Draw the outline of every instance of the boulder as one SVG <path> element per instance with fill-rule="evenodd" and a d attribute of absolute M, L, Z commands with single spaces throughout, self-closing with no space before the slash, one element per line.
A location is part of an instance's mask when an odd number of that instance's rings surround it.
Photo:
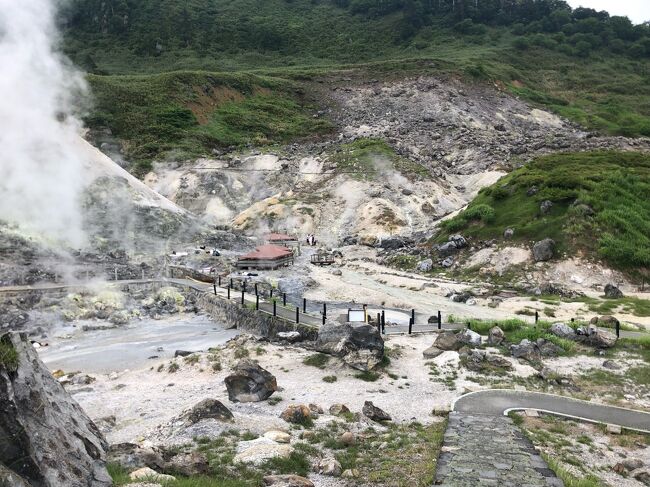
<path fill-rule="evenodd" d="M 607 331 L 598 328 L 590 324 L 588 327 L 580 327 L 577 331 L 581 341 L 586 344 L 598 348 L 610 348 L 616 345 L 617 339 L 616 335 Z"/>
<path fill-rule="evenodd" d="M 494 346 L 499 346 L 504 342 L 505 338 L 505 334 L 501 328 L 497 326 L 493 326 L 489 331 L 487 344 Z"/>
<path fill-rule="evenodd" d="M 555 250 L 555 244 L 554 240 L 548 238 L 535 243 L 533 247 L 533 257 L 536 262 L 539 262 L 551 260 L 553 258 Z"/>
<path fill-rule="evenodd" d="M 346 446 L 353 446 L 356 442 L 356 436 L 351 432 L 347 431 L 342 434 L 339 439 L 342 444 Z"/>
<path fill-rule="evenodd" d="M 25 333 L 0 333 L 0 439 L 0 465 L 5 465 L 5 478 L 16 478 L 15 486 L 24 483 L 40 487 L 78 486 L 109 487 L 112 481 L 106 469 L 106 456 L 107 444 L 99 430 L 82 409 L 52 376 L 49 370 L 40 360 Z"/>
<path fill-rule="evenodd" d="M 237 447 L 237 453 L 232 461 L 235 463 L 248 463 L 256 465 L 260 465 L 273 458 L 288 458 L 294 450 L 290 445 L 277 443 L 267 438 L 262 437 L 254 440 L 240 442 Z"/>
<path fill-rule="evenodd" d="M 157 482 L 172 482 L 176 480 L 176 478 L 170 475 L 162 474 L 148 467 L 144 467 L 129 473 L 129 480 L 147 480 Z"/>
<path fill-rule="evenodd" d="M 433 262 L 432 259 L 427 259 L 420 261 L 416 266 L 416 270 L 420 271 L 421 272 L 427 272 L 431 271 L 433 266 Z"/>
<path fill-rule="evenodd" d="M 291 423 L 298 424 L 304 424 L 311 420 L 312 415 L 311 411 L 309 407 L 303 404 L 291 404 L 281 413 L 280 417 L 284 420 Z"/>
<path fill-rule="evenodd" d="M 329 412 L 331 415 L 338 416 L 345 413 L 349 413 L 350 411 L 348 407 L 346 405 L 342 404 L 335 404 L 331 406 L 330 405 Z"/>
<path fill-rule="evenodd" d="M 335 458 L 331 457 L 326 457 L 320 461 L 318 466 L 318 470 L 320 474 L 330 476 L 337 477 L 341 475 L 342 471 L 342 467 L 340 463 Z"/>
<path fill-rule="evenodd" d="M 434 346 L 431 346 L 423 351 L 423 357 L 426 359 L 432 359 L 437 357 L 443 353 L 444 351 Z"/>
<path fill-rule="evenodd" d="M 362 409 L 362 413 L 371 420 L 380 422 L 381 421 L 391 421 L 391 417 L 390 415 L 374 405 L 371 401 L 365 401 Z"/>
<path fill-rule="evenodd" d="M 277 389 L 277 385 L 276 378 L 269 372 L 250 360 L 242 360 L 236 366 L 232 374 L 225 378 L 225 383 L 227 388 L 230 401 L 235 402 L 257 402 L 265 400 L 273 394 Z"/>
<path fill-rule="evenodd" d="M 473 297 L 474 296 L 470 293 L 465 291 L 458 293 L 454 293 L 450 296 L 450 300 L 454 302 L 465 303 Z"/>
<path fill-rule="evenodd" d="M 365 371 L 370 370 L 380 363 L 384 355 L 384 341 L 376 328 L 369 325 L 354 325 L 349 323 L 341 324 L 330 322 L 319 328 L 317 339 L 314 346 L 314 350 L 339 357 L 347 364 L 356 369 Z"/>
<path fill-rule="evenodd" d="M 451 235 L 448 240 L 454 243 L 457 249 L 461 249 L 467 247 L 467 240 L 461 235 L 457 234 L 455 235 Z"/>
<path fill-rule="evenodd" d="M 282 487 L 314 487 L 314 484 L 309 479 L 296 475 L 287 474 L 283 475 L 270 475 L 263 477 L 263 483 L 265 486 Z"/>
<path fill-rule="evenodd" d="M 616 286 L 614 284 L 608 283 L 604 288 L 605 297 L 608 298 L 613 299 L 617 299 L 622 298 L 625 296 L 624 295 L 620 289 Z"/>
<path fill-rule="evenodd" d="M 463 344 L 464 344 L 476 347 L 481 345 L 481 335 L 475 332 L 470 329 L 466 328 L 456 335 L 456 338 Z"/>
<path fill-rule="evenodd" d="M 166 464 L 161 453 L 157 450 L 153 448 L 143 447 L 133 443 L 119 443 L 110 446 L 107 455 L 107 462 L 117 464 L 127 470 L 140 469 L 138 468 L 149 467 L 156 470 L 162 470 Z"/>
<path fill-rule="evenodd" d="M 276 430 L 266 431 L 263 436 L 268 439 L 269 439 L 278 443 L 284 443 L 286 444 L 291 442 L 291 435 L 283 431 Z"/>
<path fill-rule="evenodd" d="M 602 367 L 611 370 L 620 370 L 622 367 L 617 363 L 612 360 L 608 360 L 603 361 Z"/>
<path fill-rule="evenodd" d="M 511 345 L 510 350 L 513 357 L 517 358 L 521 358 L 530 362 L 539 362 L 541 359 L 541 353 L 536 343 L 532 342 L 527 339 L 523 339 L 519 344 L 515 344 Z"/>
<path fill-rule="evenodd" d="M 486 354 L 486 361 L 490 366 L 506 369 L 511 369 L 513 364 L 505 358 L 499 355 L 493 354 Z"/>
<path fill-rule="evenodd" d="M 208 475 L 210 472 L 210 466 L 207 458 L 203 453 L 197 452 L 191 452 L 189 453 L 181 453 L 173 457 L 167 464 L 166 469 L 188 477 L 204 475 Z"/>
<path fill-rule="evenodd" d="M 577 337 L 575 330 L 566 324 L 559 322 L 551 325 L 549 332 L 558 337 L 568 339 L 575 340 Z"/>
<path fill-rule="evenodd" d="M 459 250 L 455 243 L 451 241 L 445 243 L 438 246 L 437 248 L 439 255 L 443 257 L 447 257 L 455 253 Z"/>
<path fill-rule="evenodd" d="M 506 228 L 503 235 L 505 239 L 512 239 L 514 235 L 514 229 L 510 227 L 508 228 Z"/>
<path fill-rule="evenodd" d="M 536 342 L 537 347 L 539 350 L 541 355 L 545 357 L 555 357 L 564 352 L 562 348 L 549 341 L 542 338 L 539 338 Z"/>
<path fill-rule="evenodd" d="M 391 237 L 382 238 L 379 247 L 383 249 L 394 250 L 402 248 L 409 244 L 408 240 L 398 236 L 393 236 Z"/>
<path fill-rule="evenodd" d="M 278 332 L 276 336 L 279 340 L 284 340 L 290 343 L 295 343 L 301 341 L 302 337 L 300 333 L 296 331 L 290 331 L 288 332 Z"/>
<path fill-rule="evenodd" d="M 441 266 L 445 268 L 449 268 L 453 266 L 454 265 L 454 261 L 452 257 L 447 257 L 441 262 Z"/>
<path fill-rule="evenodd" d="M 544 200 L 540 205 L 540 211 L 542 215 L 545 215 L 549 214 L 553 206 L 553 205 L 552 201 L 548 200 Z"/>
<path fill-rule="evenodd" d="M 463 344 L 458 338 L 456 334 L 452 331 L 444 331 L 438 334 L 432 346 L 443 351 L 456 351 L 460 349 Z"/>
<path fill-rule="evenodd" d="M 191 425 L 199 422 L 204 419 L 214 419 L 220 421 L 233 421 L 233 413 L 222 403 L 215 399 L 208 398 L 201 401 L 191 408 L 189 412 L 185 414 L 184 419 Z"/>
<path fill-rule="evenodd" d="M 598 317 L 594 317 L 590 320 L 590 324 L 595 325 L 601 327 L 615 329 L 617 325 L 621 325 L 620 324 L 619 320 L 613 316 L 609 315 L 606 315 Z"/>

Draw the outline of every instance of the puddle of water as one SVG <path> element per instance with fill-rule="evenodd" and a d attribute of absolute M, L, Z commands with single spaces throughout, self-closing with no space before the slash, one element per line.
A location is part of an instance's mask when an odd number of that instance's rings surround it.
<path fill-rule="evenodd" d="M 206 316 L 198 315 L 182 315 L 161 320 L 145 319 L 112 329 L 78 332 L 69 338 L 58 338 L 56 332 L 48 347 L 39 349 L 40 357 L 51 370 L 60 369 L 66 371 L 81 371 L 87 373 L 106 373 L 128 369 L 136 369 L 146 366 L 151 357 L 172 358 L 176 350 L 197 351 L 205 351 L 209 348 L 223 343 L 238 334 L 238 330 L 226 330 Z"/>

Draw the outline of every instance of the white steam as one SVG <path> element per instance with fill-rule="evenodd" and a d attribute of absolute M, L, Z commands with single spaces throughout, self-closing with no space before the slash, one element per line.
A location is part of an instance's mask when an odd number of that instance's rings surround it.
<path fill-rule="evenodd" d="M 78 199 L 84 185 L 83 156 L 78 150 L 78 142 L 81 125 L 73 110 L 86 91 L 84 79 L 56 49 L 58 35 L 55 24 L 56 0 L 0 0 L 0 219 L 19 223 L 24 230 L 47 239 L 78 246 L 85 242 Z"/>

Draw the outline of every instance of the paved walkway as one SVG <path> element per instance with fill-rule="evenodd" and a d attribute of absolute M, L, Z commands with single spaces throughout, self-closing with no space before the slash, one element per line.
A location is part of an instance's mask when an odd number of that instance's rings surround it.
<path fill-rule="evenodd" d="M 453 487 L 499 486 L 503 487 L 552 486 L 558 487 L 564 485 L 536 451 L 531 443 L 513 423 L 510 418 L 502 416 L 472 415 L 453 411 L 449 416 L 448 426 L 444 438 L 442 452 L 439 458 L 434 485 Z"/>
<path fill-rule="evenodd" d="M 467 394 L 458 399 L 453 406 L 454 411 L 467 414 L 480 414 L 494 416 L 501 416 L 511 410 L 534 409 L 562 416 L 572 417 L 592 422 L 620 425 L 625 428 L 650 433 L 650 413 L 589 402 L 550 394 L 509 390 L 486 390 Z"/>

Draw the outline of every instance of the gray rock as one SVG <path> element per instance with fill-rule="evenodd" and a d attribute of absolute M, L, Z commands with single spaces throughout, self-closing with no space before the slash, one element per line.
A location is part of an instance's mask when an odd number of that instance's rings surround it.
<path fill-rule="evenodd" d="M 290 343 L 294 343 L 298 342 L 302 340 L 302 337 L 300 333 L 296 331 L 292 331 L 288 332 L 278 332 L 276 336 L 281 340 L 285 340 Z"/>
<path fill-rule="evenodd" d="M 377 407 L 370 401 L 365 401 L 362 409 L 362 413 L 371 420 L 380 422 L 383 421 L 391 421 L 391 416 L 387 413 L 381 409 Z"/>
<path fill-rule="evenodd" d="M 580 335 L 580 340 L 586 344 L 598 348 L 610 348 L 615 346 L 617 339 L 616 335 L 600 329 L 590 324 L 588 327 L 582 327 L 578 329 L 578 335 Z"/>
<path fill-rule="evenodd" d="M 441 266 L 445 268 L 449 268 L 453 266 L 454 265 L 454 261 L 452 257 L 447 257 L 441 262 Z"/>
<path fill-rule="evenodd" d="M 380 248 L 394 250 L 402 248 L 406 246 L 409 242 L 405 239 L 401 237 L 397 236 L 393 236 L 391 237 L 387 237 L 382 239 L 379 245 Z"/>
<path fill-rule="evenodd" d="M 330 405 L 329 412 L 331 415 L 338 416 L 345 413 L 349 413 L 350 412 L 349 408 L 346 405 L 338 403 L 331 406 Z"/>
<path fill-rule="evenodd" d="M 548 238 L 541 241 L 535 243 L 533 247 L 533 257 L 536 262 L 547 261 L 552 259 L 554 255 L 555 249 L 555 243 L 553 239 Z"/>
<path fill-rule="evenodd" d="M 236 366 L 232 374 L 225 378 L 225 383 L 227 388 L 230 401 L 235 402 L 257 402 L 265 400 L 273 394 L 277 389 L 277 385 L 276 378 L 269 372 L 250 360 L 242 360 Z"/>
<path fill-rule="evenodd" d="M 493 326 L 489 331 L 487 344 L 495 346 L 501 345 L 505 339 L 505 334 L 501 328 L 497 326 Z"/>
<path fill-rule="evenodd" d="M 450 297 L 451 301 L 463 303 L 465 303 L 474 296 L 468 292 L 461 292 L 459 293 L 453 293 Z"/>
<path fill-rule="evenodd" d="M 527 196 L 532 196 L 538 193 L 539 190 L 537 186 L 533 186 L 527 189 Z"/>
<path fill-rule="evenodd" d="M 503 235 L 505 239 L 512 239 L 514 235 L 514 229 L 509 227 L 510 228 L 506 228 Z"/>
<path fill-rule="evenodd" d="M 546 200 L 541 203 L 540 207 L 540 211 L 542 215 L 546 215 L 549 214 L 553 206 L 553 205 L 552 201 L 548 200 Z"/>
<path fill-rule="evenodd" d="M 536 343 L 531 342 L 527 339 L 523 339 L 519 344 L 515 344 L 511 345 L 510 350 L 513 357 L 517 358 L 521 358 L 530 362 L 539 362 L 541 359 L 541 353 Z"/>
<path fill-rule="evenodd" d="M 342 471 L 342 467 L 340 463 L 335 458 L 331 457 L 326 457 L 320 461 L 318 465 L 318 469 L 319 473 L 323 475 L 337 477 L 341 475 Z"/>
<path fill-rule="evenodd" d="M 443 350 L 440 349 L 434 346 L 432 346 L 423 351 L 423 357 L 426 359 L 431 359 L 435 358 L 443 353 Z"/>
<path fill-rule="evenodd" d="M 466 344 L 472 346 L 481 346 L 481 335 L 469 329 L 465 329 L 456 335 L 456 337 L 462 344 Z"/>
<path fill-rule="evenodd" d="M 13 475 L 6 473 L 8 467 L 4 468 L 4 479 L 15 478 L 14 486 L 19 486 L 26 482 L 38 487 L 81 486 L 106 487 L 113 485 L 106 469 L 106 455 L 107 445 L 101 433 L 82 409 L 53 377 L 48 369 L 40 360 L 26 334 L 6 333 L 0 336 L 1 347 L 14 351 L 17 359 L 10 362 L 0 361 L 0 436 L 2 440 L 0 447 L 0 464 L 12 466 Z"/>
<path fill-rule="evenodd" d="M 438 334 L 435 341 L 434 340 L 433 346 L 441 350 L 446 351 L 457 351 L 462 347 L 463 343 L 459 341 L 455 333 L 451 331 L 444 331 Z"/>
<path fill-rule="evenodd" d="M 456 234 L 458 235 L 451 235 L 448 240 L 454 243 L 457 249 L 461 249 L 467 247 L 467 241 L 462 235 Z"/>
<path fill-rule="evenodd" d="M 233 421 L 233 415 L 229 409 L 222 403 L 219 400 L 208 398 L 201 401 L 191 408 L 189 412 L 185 414 L 184 418 L 188 424 L 195 424 L 204 419 L 214 419 L 220 421 Z"/>
<path fill-rule="evenodd" d="M 602 367 L 611 370 L 620 370 L 622 367 L 617 363 L 612 360 L 608 360 L 603 361 Z"/>
<path fill-rule="evenodd" d="M 608 283 L 605 287 L 604 289 L 605 297 L 612 299 L 617 299 L 622 298 L 625 296 L 624 295 L 620 289 L 616 286 L 614 284 Z"/>
<path fill-rule="evenodd" d="M 458 251 L 458 247 L 456 245 L 453 241 L 450 241 L 443 244 L 439 245 L 437 249 L 439 254 L 440 255 L 444 257 L 448 256 L 457 252 Z"/>
<path fill-rule="evenodd" d="M 134 470 L 146 467 L 159 471 L 163 469 L 165 465 L 165 461 L 162 455 L 157 449 L 142 447 L 133 443 L 119 443 L 110 446 L 107 455 L 107 462 L 117 464 L 127 470 Z"/>
<path fill-rule="evenodd" d="M 421 272 L 427 272 L 431 271 L 433 266 L 433 262 L 432 259 L 426 259 L 421 261 L 417 263 L 416 269 Z"/>
<path fill-rule="evenodd" d="M 551 342 L 542 338 L 540 338 L 535 342 L 539 350 L 541 355 L 545 357 L 555 357 L 562 353 L 563 349 Z"/>
<path fill-rule="evenodd" d="M 320 328 L 314 347 L 317 351 L 336 356 L 352 367 L 361 370 L 370 370 L 380 363 L 384 354 L 384 341 L 375 327 L 368 325 L 353 325 L 349 323 L 341 324 L 330 322 Z"/>
<path fill-rule="evenodd" d="M 195 452 L 177 454 L 167 463 L 166 470 L 170 470 L 188 477 L 206 475 L 211 471 L 207 457 L 203 453 Z"/>
<path fill-rule="evenodd" d="M 578 337 L 577 336 L 574 329 L 564 323 L 559 322 L 551 325 L 550 329 L 550 333 L 561 338 L 564 338 L 574 340 Z"/>
<path fill-rule="evenodd" d="M 309 479 L 296 475 L 286 474 L 281 475 L 268 475 L 263 478 L 263 482 L 265 486 L 282 487 L 314 487 L 314 484 Z"/>

